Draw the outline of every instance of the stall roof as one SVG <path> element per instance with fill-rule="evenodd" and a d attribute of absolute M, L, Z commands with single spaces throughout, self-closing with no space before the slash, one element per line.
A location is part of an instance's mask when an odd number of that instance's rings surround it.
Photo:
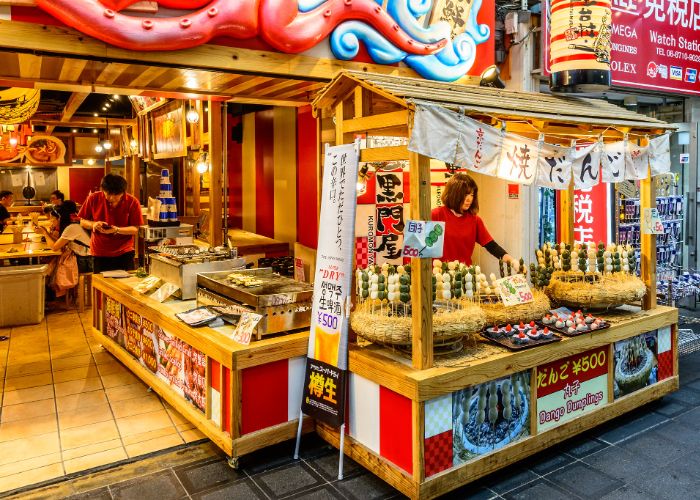
<path fill-rule="evenodd" d="M 521 118 L 559 123 L 656 130 L 676 128 L 670 124 L 620 107 L 601 99 L 591 99 L 579 97 L 507 90 L 467 85 L 438 82 L 415 78 L 390 76 L 352 71 L 342 71 L 318 95 L 313 102 L 314 109 L 326 108 L 345 98 L 351 89 L 359 85 L 379 93 L 401 105 L 411 107 L 414 102 L 423 102 L 443 106 L 454 110 L 463 109 L 469 114 L 481 114 L 504 119 Z"/>

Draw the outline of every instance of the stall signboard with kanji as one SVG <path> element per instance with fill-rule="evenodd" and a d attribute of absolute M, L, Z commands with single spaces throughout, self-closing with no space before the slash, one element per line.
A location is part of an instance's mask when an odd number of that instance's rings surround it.
<path fill-rule="evenodd" d="M 612 18 L 610 38 L 610 64 L 612 85 L 622 87 L 700 95 L 700 82 L 697 75 L 700 64 L 700 7 L 696 0 L 613 0 L 609 3 L 612 9 Z M 550 11 L 556 8 L 561 2 L 548 0 L 543 7 L 544 17 L 544 67 L 546 75 L 552 71 L 552 61 L 550 51 Z M 580 4 L 582 10 L 586 4 Z"/>
<path fill-rule="evenodd" d="M 608 214 L 608 185 L 604 183 L 600 183 L 593 187 L 585 189 L 578 189 L 574 191 L 574 240 L 581 243 L 609 241 Z"/>
<path fill-rule="evenodd" d="M 344 421 L 346 383 L 348 330 L 353 259 L 355 247 L 355 222 L 359 151 L 359 142 L 326 148 L 325 157 L 320 220 L 308 356 L 304 380 L 304 391 L 301 408 L 302 412 L 335 427 L 340 426 Z M 385 198 L 390 197 L 389 202 L 397 201 L 395 191 L 389 189 L 388 179 L 377 183 L 387 189 L 381 194 Z"/>
<path fill-rule="evenodd" d="M 537 393 L 537 431 L 541 432 L 557 426 L 599 408 L 608 403 L 609 397 L 608 383 L 609 371 L 609 346 L 604 346 L 538 367 L 536 373 Z"/>
<path fill-rule="evenodd" d="M 134 312 L 126 308 L 125 307 L 126 315 L 126 325 L 124 338 L 125 340 L 125 349 L 138 360 L 140 360 L 142 356 L 141 325 L 141 316 Z"/>

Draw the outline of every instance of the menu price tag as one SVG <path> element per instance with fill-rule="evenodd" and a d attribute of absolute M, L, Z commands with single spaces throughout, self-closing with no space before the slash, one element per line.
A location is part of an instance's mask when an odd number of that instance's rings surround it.
<path fill-rule="evenodd" d="M 645 208 L 644 212 L 642 228 L 642 234 L 664 234 L 664 229 L 663 224 L 658 214 L 658 208 Z"/>
<path fill-rule="evenodd" d="M 232 335 L 233 340 L 244 345 L 249 345 L 254 330 L 263 316 L 259 314 L 248 312 L 242 313 L 239 321 Z"/>
<path fill-rule="evenodd" d="M 522 274 L 515 274 L 517 275 L 510 276 L 497 280 L 496 283 L 497 289 L 505 306 L 512 306 L 532 302 L 533 300 L 533 296 L 526 279 Z"/>
<path fill-rule="evenodd" d="M 430 258 L 439 258 L 443 256 L 443 251 L 445 227 L 445 222 L 424 221 L 408 220 L 404 230 L 404 242 L 403 257 Z"/>

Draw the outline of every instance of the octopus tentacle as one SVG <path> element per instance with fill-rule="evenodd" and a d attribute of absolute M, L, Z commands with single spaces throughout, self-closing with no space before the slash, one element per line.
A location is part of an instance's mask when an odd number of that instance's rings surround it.
<path fill-rule="evenodd" d="M 260 0 L 213 0 L 200 9 L 184 16 L 152 19 L 124 15 L 94 0 L 37 0 L 37 5 L 54 17 L 66 24 L 88 35 L 119 47 L 131 50 L 144 51 L 176 50 L 189 48 L 205 43 L 217 36 L 227 36 L 240 39 L 254 38 L 258 32 L 258 5 Z M 171 4 L 183 4 L 183 0 L 171 0 Z M 197 0 L 197 5 L 203 4 L 203 0 Z"/>
<path fill-rule="evenodd" d="M 412 54 L 432 54 L 442 49 L 448 41 L 444 39 L 428 44 L 419 42 L 404 31 L 375 0 L 327 0 L 314 9 L 307 12 L 299 12 L 298 1 L 284 0 L 261 0 L 259 17 L 261 25 L 260 34 L 265 41 L 279 50 L 289 53 L 298 53 L 306 51 L 326 38 L 341 22 L 353 20 L 366 22 L 374 28 L 397 48 Z"/>

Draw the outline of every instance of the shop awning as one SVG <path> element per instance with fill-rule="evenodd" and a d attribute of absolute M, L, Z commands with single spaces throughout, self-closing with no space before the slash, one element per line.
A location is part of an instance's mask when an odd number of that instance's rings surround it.
<path fill-rule="evenodd" d="M 629 129 L 636 129 L 637 134 L 644 131 L 651 133 L 676 128 L 671 124 L 622 108 L 604 100 L 558 95 L 552 95 L 437 82 L 416 78 L 388 76 L 351 71 L 340 72 L 321 92 L 312 103 L 315 109 L 328 108 L 347 95 L 348 89 L 359 84 L 407 107 L 412 107 L 414 101 L 433 104 L 454 110 L 460 110 L 469 115 L 482 115 L 504 120 L 523 119 L 543 121 L 549 125 L 562 124 Z"/>

